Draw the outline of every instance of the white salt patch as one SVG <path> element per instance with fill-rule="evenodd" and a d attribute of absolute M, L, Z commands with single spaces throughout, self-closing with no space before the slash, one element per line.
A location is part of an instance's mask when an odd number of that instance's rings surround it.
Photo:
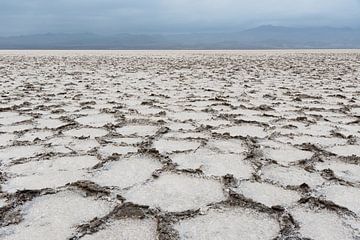
<path fill-rule="evenodd" d="M 143 141 L 143 139 L 141 138 L 128 138 L 124 137 L 126 138 L 120 138 L 110 139 L 110 141 L 114 143 L 121 144 L 134 145 L 139 143 Z"/>
<path fill-rule="evenodd" d="M 217 240 L 223 239 L 232 240 L 244 239 L 249 240 L 265 240 L 274 239 L 278 234 L 280 228 L 276 220 L 263 213 L 261 213 L 247 209 L 243 209 L 233 208 L 235 209 L 217 210 L 211 210 L 205 215 L 183 220 L 173 226 L 180 233 L 180 239 Z"/>
<path fill-rule="evenodd" d="M 75 226 L 89 221 L 96 217 L 101 217 L 108 213 L 111 209 L 111 205 L 105 201 L 99 200 L 95 200 L 91 198 L 86 198 L 77 193 L 65 191 L 55 194 L 38 197 L 24 205 L 22 209 L 22 213 L 24 216 L 24 220 L 18 224 L 5 227 L 0 233 L 0 237 L 4 240 L 32 240 L 43 239 L 62 240 L 70 238 L 76 231 Z"/>
<path fill-rule="evenodd" d="M 243 141 L 242 140 L 234 139 L 229 139 L 225 140 L 221 139 L 213 139 L 208 141 L 207 146 L 211 149 L 225 153 L 234 153 L 243 154 L 247 152 L 248 150 Z"/>
<path fill-rule="evenodd" d="M 9 125 L 25 121 L 31 120 L 33 118 L 30 116 L 23 115 L 15 114 L 11 116 L 6 116 L 6 115 L 3 117 L 0 116 L 0 125 Z"/>
<path fill-rule="evenodd" d="M 9 173 L 18 175 L 11 178 L 3 185 L 3 189 L 12 192 L 17 190 L 30 189 L 55 188 L 65 185 L 67 183 L 73 182 L 84 179 L 87 172 L 86 169 L 95 165 L 99 162 L 96 157 L 90 156 L 80 156 L 76 157 L 64 157 L 41 161 L 34 161 L 16 165 L 9 167 L 6 171 Z"/>
<path fill-rule="evenodd" d="M 56 119 L 39 119 L 37 122 L 36 127 L 41 128 L 55 129 L 60 127 L 66 125 L 66 123 L 60 120 Z"/>
<path fill-rule="evenodd" d="M 181 121 L 193 120 L 197 121 L 196 120 L 202 121 L 201 120 L 211 119 L 211 115 L 207 113 L 203 112 L 189 112 L 185 111 L 183 112 L 175 112 L 168 113 L 169 118 Z"/>
<path fill-rule="evenodd" d="M 350 156 L 354 155 L 356 156 L 360 156 L 360 145 L 348 145 L 344 146 L 337 146 L 327 149 L 329 151 L 340 156 Z"/>
<path fill-rule="evenodd" d="M 96 240 L 100 239 L 113 240 L 119 240 L 123 239 L 134 240 L 152 240 L 157 239 L 157 224 L 154 220 L 142 219 L 123 219 L 110 223 L 105 229 L 90 235 L 85 235 L 81 240 Z"/>
<path fill-rule="evenodd" d="M 267 148 L 263 150 L 264 154 L 265 157 L 275 161 L 282 165 L 286 166 L 292 163 L 302 160 L 310 159 L 313 155 L 313 153 L 309 151 L 306 151 L 300 150 L 296 148 L 291 147 L 287 147 L 285 148 L 277 149 Z"/>
<path fill-rule="evenodd" d="M 90 179 L 95 182 L 101 185 L 106 186 L 115 186 L 121 188 L 125 188 L 133 185 L 139 183 L 143 182 L 151 177 L 154 171 L 161 168 L 162 166 L 159 162 L 153 159 L 146 157 L 142 156 L 133 157 L 119 160 L 120 161 L 113 162 L 106 166 L 105 169 L 95 174 L 96 175 Z"/>
<path fill-rule="evenodd" d="M 232 123 L 230 122 L 229 121 L 220 119 L 221 120 L 203 120 L 198 122 L 198 124 L 205 125 L 205 126 L 208 125 L 214 127 L 218 127 L 222 125 L 227 125 Z"/>
<path fill-rule="evenodd" d="M 103 157 L 108 157 L 114 154 L 116 154 L 125 155 L 125 154 L 137 152 L 137 148 L 130 146 L 121 146 L 111 145 L 107 145 L 102 147 L 98 150 L 98 153 Z"/>
<path fill-rule="evenodd" d="M 65 135 L 75 137 L 79 137 L 77 138 L 84 137 L 88 137 L 91 139 L 93 139 L 97 137 L 101 137 L 107 135 L 108 133 L 106 130 L 98 128 L 82 128 L 78 129 L 72 129 L 65 132 L 64 133 Z"/>
<path fill-rule="evenodd" d="M 15 139 L 16 135 L 12 134 L 9 134 L 5 133 L 7 134 L 0 134 L 0 147 L 10 145 L 8 144 L 12 144 L 10 143 Z"/>
<path fill-rule="evenodd" d="M 62 147 L 61 146 L 68 148 L 69 148 L 74 151 L 79 152 L 84 151 L 88 151 L 92 149 L 100 146 L 100 144 L 94 139 L 75 139 L 71 137 L 57 137 L 59 138 L 54 138 L 49 140 L 48 142 L 52 144 L 54 147 L 58 146 Z"/>
<path fill-rule="evenodd" d="M 178 168 L 183 169 L 201 169 L 205 174 L 209 175 L 220 176 L 224 176 L 228 174 L 233 174 L 236 178 L 243 179 L 248 179 L 251 177 L 254 170 L 250 164 L 244 160 L 244 156 L 240 155 L 232 154 L 221 154 L 210 151 L 202 150 L 197 150 L 199 151 L 189 153 L 185 153 L 175 154 L 170 158 L 179 165 Z"/>
<path fill-rule="evenodd" d="M 268 135 L 267 134 L 262 127 L 251 125 L 242 125 L 240 126 L 233 126 L 219 129 L 214 131 L 221 134 L 228 133 L 231 135 L 229 136 L 238 136 L 247 137 L 247 136 L 260 138 L 264 138 Z"/>
<path fill-rule="evenodd" d="M 176 212 L 185 211 L 191 209 L 197 209 L 205 206 L 210 203 L 217 202 L 225 200 L 225 196 L 223 194 L 221 184 L 217 181 L 191 177 L 185 175 L 169 174 L 165 174 L 151 182 L 131 189 L 123 195 L 128 201 L 139 204 L 148 205 L 154 208 L 158 207 L 165 211 Z"/>
<path fill-rule="evenodd" d="M 298 186 L 305 183 L 311 187 L 315 187 L 324 183 L 324 179 L 320 175 L 313 173 L 308 172 L 303 169 L 296 167 L 284 167 L 273 164 L 267 166 L 262 169 L 262 178 L 278 183 L 284 186 Z"/>
<path fill-rule="evenodd" d="M 330 169 L 334 172 L 336 176 L 344 180 L 352 182 L 360 182 L 360 167 L 359 165 L 351 164 L 335 161 L 330 161 L 332 162 L 327 162 L 317 163 L 315 167 L 318 170 Z"/>
<path fill-rule="evenodd" d="M 2 149 L 0 149 L 0 159 L 3 161 L 17 160 L 17 159 L 34 157 L 39 154 L 44 153 L 44 149 L 42 146 L 36 145 L 31 145 L 27 146 L 13 146 Z"/>
<path fill-rule="evenodd" d="M 149 125 L 129 125 L 116 129 L 117 133 L 122 134 L 120 135 L 127 136 L 134 135 L 143 137 L 148 136 L 154 135 L 157 132 L 158 128 L 159 127 Z"/>
<path fill-rule="evenodd" d="M 2 198 L 0 198 L 0 208 L 4 207 L 7 203 L 6 204 L 6 200 Z M 1 233 L 0 235 L 1 237 Z M 1 232 L 1 231 L 0 230 L 0 232 Z"/>
<path fill-rule="evenodd" d="M 35 126 L 28 124 L 19 124 L 21 125 L 4 126 L 0 127 L 0 132 L 10 133 L 23 131 L 31 129 L 35 128 L 33 127 Z"/>
<path fill-rule="evenodd" d="M 337 215 L 336 213 L 330 212 L 326 210 L 321 210 L 317 211 L 301 208 L 297 208 L 291 211 L 291 213 L 294 218 L 294 220 L 298 222 L 300 226 L 299 232 L 303 237 L 308 238 L 319 240 L 340 240 L 338 239 L 347 240 L 353 240 L 355 236 L 353 234 L 351 230 L 343 224 L 341 219 Z"/>
<path fill-rule="evenodd" d="M 252 199 L 257 202 L 261 203 L 269 207 L 277 205 L 288 206 L 298 201 L 302 197 L 296 192 L 291 190 L 287 190 L 277 186 L 271 184 L 265 183 L 251 182 L 247 181 L 245 182 L 241 182 L 238 188 L 233 189 L 238 193 L 241 194 L 248 198 Z"/>
<path fill-rule="evenodd" d="M 153 145 L 161 154 L 168 153 L 179 151 L 184 151 L 193 150 L 197 149 L 200 145 L 200 142 L 183 140 L 178 140 L 162 139 L 158 139 L 160 140 L 156 140 Z"/>
<path fill-rule="evenodd" d="M 326 147 L 333 146 L 339 144 L 345 144 L 347 140 L 339 138 L 320 137 L 304 135 L 300 135 L 302 136 L 295 136 L 291 138 L 285 137 L 277 138 L 277 140 L 282 141 L 280 142 L 295 144 L 302 145 L 300 144 L 308 143 L 316 145 L 318 145 Z"/>
<path fill-rule="evenodd" d="M 194 126 L 189 123 L 183 123 L 173 122 L 166 126 L 170 129 L 174 131 L 185 130 L 185 131 L 188 130 L 194 130 L 195 128 Z"/>
<path fill-rule="evenodd" d="M 96 114 L 92 115 L 81 117 L 74 120 L 83 125 L 85 125 L 93 127 L 102 127 L 107 124 L 112 123 L 114 123 L 116 119 L 115 118 L 113 115 L 107 114 Z"/>
<path fill-rule="evenodd" d="M 329 200 L 340 206 L 346 207 L 346 208 L 355 213 L 359 216 L 360 214 L 360 189 L 358 188 L 346 186 L 338 185 L 332 185 L 323 188 L 319 190 L 319 194 L 323 195 L 324 196 Z"/>
<path fill-rule="evenodd" d="M 206 139 L 210 137 L 208 134 L 200 132 L 169 132 L 162 136 L 165 138 L 176 138 L 180 139 L 193 138 L 193 139 L 198 138 Z"/>
<path fill-rule="evenodd" d="M 29 141 L 31 142 L 35 140 L 36 139 L 44 140 L 49 137 L 53 136 L 53 132 L 51 131 L 44 130 L 42 131 L 35 131 L 27 132 L 19 138 L 16 140 L 21 141 Z"/>

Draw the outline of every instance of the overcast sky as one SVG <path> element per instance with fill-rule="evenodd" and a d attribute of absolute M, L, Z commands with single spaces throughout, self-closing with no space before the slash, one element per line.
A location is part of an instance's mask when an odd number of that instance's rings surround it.
<path fill-rule="evenodd" d="M 53 33 L 63 32 L 70 33 L 83 32 L 89 32 L 107 34 L 125 32 L 137 33 L 142 32 L 151 32 L 155 33 L 168 32 L 193 32 L 216 31 L 235 31 L 260 25 L 269 24 L 287 26 L 311 26 L 360 27 L 360 0 L 0 0 L 0 36 L 55 32 Z"/>

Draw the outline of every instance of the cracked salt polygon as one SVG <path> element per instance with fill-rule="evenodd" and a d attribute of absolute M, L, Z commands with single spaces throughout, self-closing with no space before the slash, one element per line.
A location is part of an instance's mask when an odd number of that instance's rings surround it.
<path fill-rule="evenodd" d="M 333 202 L 338 205 L 346 208 L 353 212 L 359 216 L 360 216 L 360 189 L 355 187 L 346 186 L 338 185 L 331 185 L 322 188 L 318 190 L 318 194 L 322 195 L 323 196 L 328 200 Z"/>
<path fill-rule="evenodd" d="M 29 189 L 33 189 L 54 188 L 62 186 L 68 183 L 84 179 L 87 172 L 86 169 L 90 168 L 99 163 L 96 157 L 90 156 L 75 156 L 73 157 L 60 157 L 48 160 L 26 162 L 26 163 L 14 165 L 5 170 L 6 172 L 18 175 L 8 179 L 2 186 L 3 189 L 7 191 L 14 192 L 17 190 Z"/>
<path fill-rule="evenodd" d="M 126 126 L 119 128 L 116 129 L 117 133 L 122 134 L 120 135 L 127 136 L 134 135 L 142 137 L 154 135 L 157 132 L 158 128 L 158 127 L 150 125 L 126 125 Z"/>
<path fill-rule="evenodd" d="M 77 152 L 86 151 L 88 151 L 92 149 L 100 146 L 100 144 L 94 139 L 75 139 L 69 136 L 61 137 L 53 138 L 47 141 L 49 143 L 54 147 L 58 146 L 62 146 Z"/>
<path fill-rule="evenodd" d="M 106 225 L 106 228 L 99 231 L 90 235 L 85 235 L 81 240 L 96 240 L 100 239 L 113 240 L 126 240 L 124 239 L 133 240 L 153 240 L 157 239 L 157 225 L 156 221 L 148 219 L 121 219 L 110 223 Z"/>
<path fill-rule="evenodd" d="M 13 146 L 0 149 L 0 159 L 3 161 L 7 162 L 13 160 L 17 160 L 23 158 L 29 158 L 34 157 L 39 154 L 44 153 L 44 147 L 40 145 L 28 145 L 26 146 Z"/>
<path fill-rule="evenodd" d="M 282 165 L 287 166 L 291 164 L 299 161 L 302 160 L 310 159 L 313 155 L 313 153 L 309 151 L 306 151 L 302 150 L 292 147 L 287 147 L 282 148 L 278 149 L 268 148 L 263 149 L 263 152 L 265 157 L 275 161 Z"/>
<path fill-rule="evenodd" d="M 172 122 L 167 125 L 168 128 L 174 131 L 185 130 L 194 130 L 195 128 L 192 124 L 188 123 Z"/>
<path fill-rule="evenodd" d="M 346 139 L 330 137 L 321 137 L 305 135 L 302 135 L 298 136 L 294 136 L 290 138 L 288 137 L 281 137 L 276 139 L 285 143 L 288 143 L 300 145 L 306 143 L 314 144 L 315 145 L 319 145 L 325 147 L 333 146 L 339 144 L 344 144 L 346 143 Z"/>
<path fill-rule="evenodd" d="M 28 121 L 32 119 L 32 117 L 30 116 L 25 115 L 21 115 L 17 113 L 13 112 L 8 112 L 8 114 L 5 113 L 1 114 L 0 115 L 0 125 L 9 125 L 22 122 L 24 121 Z"/>
<path fill-rule="evenodd" d="M 218 209 L 214 210 L 209 210 L 209 212 L 204 215 L 196 216 L 189 219 L 182 220 L 174 225 L 174 227 L 179 233 L 181 240 L 189 239 L 204 240 L 218 240 L 222 239 L 233 240 L 243 239 L 250 240 L 267 240 L 274 239 L 279 234 L 280 228 L 277 220 L 264 213 L 257 212 L 249 209 L 233 208 L 221 210 Z"/>
<path fill-rule="evenodd" d="M 283 188 L 267 183 L 262 183 L 246 181 L 245 182 L 241 182 L 237 188 L 234 188 L 234 191 L 245 196 L 245 197 L 253 200 L 256 202 L 258 202 L 270 207 L 278 205 L 284 206 L 288 206 L 293 204 L 301 198 L 301 195 L 295 191 L 291 190 L 287 190 Z"/>
<path fill-rule="evenodd" d="M 170 153 L 178 151 L 185 151 L 194 150 L 200 147 L 200 142 L 194 141 L 182 140 L 162 139 L 158 139 L 160 140 L 156 140 L 153 144 L 153 147 L 163 154 L 166 153 Z"/>
<path fill-rule="evenodd" d="M 263 128 L 255 125 L 240 125 L 238 126 L 234 126 L 226 127 L 215 130 L 214 131 L 214 132 L 222 134 L 227 133 L 234 137 L 238 136 L 247 137 L 247 136 L 261 138 L 265 138 L 267 135 Z"/>
<path fill-rule="evenodd" d="M 224 153 L 230 153 L 245 154 L 248 150 L 248 148 L 247 148 L 242 140 L 234 139 L 210 139 L 207 144 L 207 148 L 208 146 L 210 149 L 214 149 L 217 151 Z"/>
<path fill-rule="evenodd" d="M 65 135 L 75 137 L 79 137 L 77 138 L 84 137 L 88 137 L 91 139 L 93 139 L 97 137 L 102 137 L 108 134 L 109 133 L 105 130 L 100 128 L 81 128 L 79 129 L 72 129 L 64 132 Z"/>
<path fill-rule="evenodd" d="M 201 169 L 206 175 L 223 176 L 230 174 L 239 179 L 250 179 L 254 170 L 249 162 L 244 160 L 246 156 L 235 154 L 224 154 L 218 153 L 203 149 L 200 149 L 195 152 L 174 154 L 171 157 L 172 160 L 179 165 L 178 168 L 183 169 Z"/>
<path fill-rule="evenodd" d="M 55 134 L 51 131 L 46 130 L 43 130 L 39 131 L 33 131 L 27 132 L 16 140 L 21 141 L 29 141 L 31 142 L 35 140 L 36 139 L 45 140 L 45 139 L 50 137 L 54 135 Z"/>
<path fill-rule="evenodd" d="M 136 184 L 141 183 L 152 177 L 152 173 L 156 170 L 162 168 L 160 162 L 145 156 L 135 156 L 133 157 L 121 159 L 115 162 L 112 162 L 106 165 L 105 168 L 95 174 L 90 180 L 95 182 L 103 186 L 115 186 L 120 188 L 124 188 L 129 187 Z"/>
<path fill-rule="evenodd" d="M 66 123 L 58 119 L 46 119 L 45 118 L 37 120 L 36 127 L 38 128 L 42 128 L 55 129 L 60 127 L 66 125 Z"/>
<path fill-rule="evenodd" d="M 114 116 L 109 114 L 93 114 L 95 115 L 90 115 L 82 117 L 75 119 L 75 121 L 81 124 L 86 126 L 97 127 L 102 127 L 110 123 L 115 123 L 115 119 L 116 120 Z"/>
<path fill-rule="evenodd" d="M 98 153 L 103 157 L 108 157 L 114 154 L 116 154 L 125 155 L 125 154 L 137 152 L 138 149 L 134 147 L 130 146 L 118 146 L 111 144 L 109 144 L 102 147 L 98 150 Z"/>
<path fill-rule="evenodd" d="M 305 238 L 310 238 L 316 240 L 353 240 L 355 236 L 352 230 L 344 224 L 343 220 L 334 212 L 331 212 L 325 209 L 321 210 L 312 210 L 298 207 L 290 211 L 290 212 L 296 222 L 300 224 L 299 233 Z"/>
<path fill-rule="evenodd" d="M 207 113 L 196 111 L 198 112 L 192 111 L 181 111 L 177 112 L 172 112 L 168 113 L 168 117 L 171 119 L 182 121 L 193 120 L 197 120 L 199 121 L 204 120 L 211 119 L 211 115 Z"/>
<path fill-rule="evenodd" d="M 205 206 L 208 204 L 225 200 L 225 197 L 223 193 L 221 184 L 217 181 L 183 175 L 173 174 L 164 174 L 158 178 L 144 185 L 140 185 L 133 188 L 126 192 L 123 196 L 130 202 L 144 205 L 148 205 L 154 208 L 160 208 L 165 211 L 174 212 L 179 212 L 193 209 L 197 209 Z"/>
<path fill-rule="evenodd" d="M 311 173 L 301 168 L 297 167 L 285 167 L 273 164 L 263 167 L 262 172 L 262 179 L 270 180 L 270 181 L 281 184 L 283 186 L 298 186 L 305 183 L 311 187 L 315 187 L 324 183 L 324 179 L 320 175 L 316 173 Z"/>
<path fill-rule="evenodd" d="M 33 125 L 29 124 L 18 124 L 20 125 L 3 126 L 0 127 L 0 132 L 8 133 L 12 133 L 16 132 L 25 131 L 31 129 L 35 128 L 34 127 Z"/>
<path fill-rule="evenodd" d="M 337 146 L 329 148 L 326 150 L 332 153 L 336 154 L 340 156 L 350 156 L 354 155 L 356 156 L 360 156 L 360 145 L 346 145 L 342 146 Z"/>
<path fill-rule="evenodd" d="M 327 162 L 321 162 L 316 164 L 315 167 L 318 170 L 331 169 L 338 178 L 348 181 L 353 182 L 360 182 L 360 166 L 355 164 L 346 163 L 338 161 L 331 161 Z"/>
<path fill-rule="evenodd" d="M 102 200 L 98 200 L 88 197 L 84 197 L 78 193 L 66 191 L 54 194 L 37 197 L 31 201 L 26 203 L 21 209 L 21 214 L 23 215 L 23 219 L 18 225 L 10 225 L 0 230 L 0 238 L 3 240 L 34 240 L 43 239 L 62 240 L 70 238 L 76 231 L 76 225 L 78 225 L 89 221 L 96 217 L 101 217 L 111 211 L 112 204 Z"/>
<path fill-rule="evenodd" d="M 16 135 L 12 134 L 4 133 L 6 134 L 0 134 L 0 146 L 6 146 L 10 144 L 16 137 Z"/>

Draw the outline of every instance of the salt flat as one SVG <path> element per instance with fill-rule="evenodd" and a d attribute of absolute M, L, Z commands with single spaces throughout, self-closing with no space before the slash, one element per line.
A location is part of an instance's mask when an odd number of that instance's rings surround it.
<path fill-rule="evenodd" d="M 340 239 L 360 240 L 360 50 L 290 50 L 286 51 L 0 51 L 0 239 L 158 239 L 163 240 L 200 239 L 310 239 L 317 240 Z"/>

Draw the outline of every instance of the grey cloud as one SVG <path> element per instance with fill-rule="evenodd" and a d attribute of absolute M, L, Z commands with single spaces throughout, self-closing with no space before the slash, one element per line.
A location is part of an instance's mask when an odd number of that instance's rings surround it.
<path fill-rule="evenodd" d="M 307 26 L 316 26 L 320 25 L 357 27 L 360 22 L 360 0 L 354 0 L 228 0 L 75 0 L 58 0 L 54 1 L 44 0 L 13 0 L 0 2 L 0 35 L 11 35 L 50 32 L 90 32 L 103 33 L 126 32 L 155 32 L 214 31 L 235 31 L 239 29 L 264 24 Z"/>

